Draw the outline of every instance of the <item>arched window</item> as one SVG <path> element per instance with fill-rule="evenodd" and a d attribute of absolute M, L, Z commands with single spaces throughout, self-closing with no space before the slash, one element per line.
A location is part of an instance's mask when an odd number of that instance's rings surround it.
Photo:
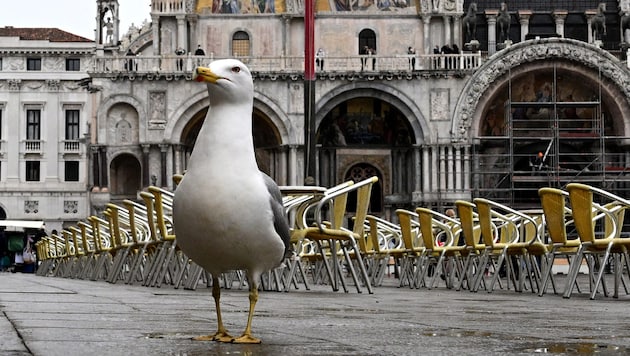
<path fill-rule="evenodd" d="M 378 50 L 376 44 L 376 36 L 373 30 L 369 29 L 363 29 L 359 34 L 358 50 L 358 54 L 363 54 L 362 49 L 366 46 L 374 50 L 378 53 Z"/>
<path fill-rule="evenodd" d="M 250 40 L 249 36 L 246 32 L 242 31 L 237 31 L 232 38 L 232 52 L 233 56 L 237 57 L 242 56 L 250 56 Z"/>

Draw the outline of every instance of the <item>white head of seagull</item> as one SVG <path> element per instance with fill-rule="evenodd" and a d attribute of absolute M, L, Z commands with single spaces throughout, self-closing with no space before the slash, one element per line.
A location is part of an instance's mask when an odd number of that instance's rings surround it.
<path fill-rule="evenodd" d="M 243 103 L 243 101 L 251 102 L 253 90 L 253 82 L 251 74 L 248 68 L 240 61 L 233 59 L 212 61 L 208 67 L 197 67 L 193 76 L 193 80 L 200 82 L 207 82 L 211 103 L 214 103 L 217 98 L 219 102 L 234 103 Z"/>

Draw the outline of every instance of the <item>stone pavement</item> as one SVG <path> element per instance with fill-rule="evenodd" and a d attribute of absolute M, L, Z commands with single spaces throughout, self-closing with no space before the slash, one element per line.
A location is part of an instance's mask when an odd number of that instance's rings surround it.
<path fill-rule="evenodd" d="M 387 279 L 385 286 L 377 287 L 374 294 L 333 292 L 327 286 L 315 286 L 310 290 L 293 290 L 287 293 L 261 292 L 253 327 L 254 334 L 264 341 L 259 345 L 240 345 L 193 341 L 190 337 L 213 332 L 216 326 L 214 308 L 209 288 L 201 287 L 195 291 L 167 287 L 155 288 L 22 274 L 0 273 L 0 355 L 70 356 L 75 355 L 378 355 L 502 355 L 555 354 L 589 355 L 626 354 L 630 351 L 629 307 L 630 297 L 623 294 L 618 300 L 600 295 L 594 301 L 587 298 L 588 285 L 568 299 L 552 294 L 539 297 L 529 292 L 517 293 L 512 290 L 496 290 L 492 293 L 447 290 L 442 287 L 434 290 L 397 288 L 394 278 Z M 233 334 L 239 335 L 245 325 L 248 299 L 246 290 L 232 289 L 222 291 L 222 305 L 225 324 Z"/>

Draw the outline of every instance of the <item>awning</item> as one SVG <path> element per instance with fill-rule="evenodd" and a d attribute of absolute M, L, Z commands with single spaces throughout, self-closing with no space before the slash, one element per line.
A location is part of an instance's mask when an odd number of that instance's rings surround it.
<path fill-rule="evenodd" d="M 44 222 L 45 221 L 25 220 L 0 220 L 0 226 L 9 227 L 25 228 L 40 229 L 45 227 Z"/>

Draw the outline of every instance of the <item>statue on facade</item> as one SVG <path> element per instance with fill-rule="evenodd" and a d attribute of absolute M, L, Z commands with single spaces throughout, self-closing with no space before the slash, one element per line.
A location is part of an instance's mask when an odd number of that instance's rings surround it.
<path fill-rule="evenodd" d="M 630 44 L 630 35 L 628 35 L 628 30 L 630 30 L 630 11 L 628 11 L 624 13 L 624 14 L 621 18 L 620 23 L 621 21 L 621 36 L 620 36 L 622 43 L 625 43 L 626 45 Z"/>
<path fill-rule="evenodd" d="M 497 18 L 497 22 L 499 33 L 499 42 L 501 43 L 509 40 L 509 34 L 511 22 L 511 17 L 508 11 L 507 3 L 502 2 L 500 6 L 500 10 Z"/>
<path fill-rule="evenodd" d="M 602 41 L 604 36 L 606 35 L 606 18 L 604 13 L 606 9 L 605 3 L 600 3 L 597 10 L 597 14 L 592 18 L 591 23 L 591 30 L 593 34 L 593 41 Z"/>
<path fill-rule="evenodd" d="M 466 42 L 465 46 L 467 49 L 475 51 L 479 44 L 476 38 L 477 12 L 477 4 L 473 1 L 469 6 L 467 13 L 463 18 L 462 22 L 465 30 L 466 36 Z"/>

